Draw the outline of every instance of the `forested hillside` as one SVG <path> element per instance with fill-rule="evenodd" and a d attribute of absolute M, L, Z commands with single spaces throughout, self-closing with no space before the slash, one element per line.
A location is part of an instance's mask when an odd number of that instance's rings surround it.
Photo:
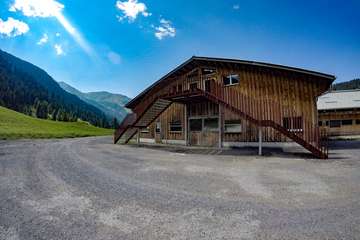
<path fill-rule="evenodd" d="M 105 115 L 102 111 L 71 94 L 62 89 L 56 81 L 43 70 L 30 63 L 29 63 L 0 50 L 0 105 L 22 113 L 44 119 L 48 119 L 60 121 L 76 121 L 79 119 L 87 121 L 96 126 L 104 127 L 108 127 L 109 123 Z"/>
<path fill-rule="evenodd" d="M 355 79 L 350 81 L 338 83 L 333 85 L 332 88 L 334 90 L 347 90 L 356 89 L 360 89 L 360 79 Z"/>

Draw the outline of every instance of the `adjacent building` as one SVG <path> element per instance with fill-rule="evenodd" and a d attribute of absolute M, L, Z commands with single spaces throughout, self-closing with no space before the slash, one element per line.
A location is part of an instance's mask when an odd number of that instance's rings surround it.
<path fill-rule="evenodd" d="M 319 97 L 318 101 L 319 123 L 320 128 L 325 129 L 329 136 L 339 136 L 356 135 L 360 135 L 360 89 L 356 90 L 330 91 Z"/>
<path fill-rule="evenodd" d="M 261 154 L 261 146 L 296 142 L 320 158 L 327 158 L 327 153 L 321 142 L 321 135 L 318 125 L 318 114 L 316 102 L 318 97 L 328 90 L 335 78 L 331 75 L 303 69 L 259 62 L 230 59 L 199 57 L 193 57 L 146 89 L 125 106 L 134 112 L 128 115 L 114 134 L 114 142 L 122 141 L 126 143 L 135 136 L 143 141 L 170 144 L 168 143 L 196 146 L 244 146 L 257 144 Z"/>

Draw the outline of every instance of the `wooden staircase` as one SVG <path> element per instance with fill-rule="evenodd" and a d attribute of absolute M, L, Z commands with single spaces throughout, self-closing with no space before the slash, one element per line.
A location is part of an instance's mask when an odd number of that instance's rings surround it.
<path fill-rule="evenodd" d="M 279 102 L 273 100 L 259 99 L 255 99 L 245 95 L 232 88 L 225 88 L 221 85 L 213 81 L 206 90 L 199 88 L 190 90 L 184 89 L 174 92 L 172 86 L 165 88 L 158 94 L 138 105 L 134 110 L 135 113 L 129 114 L 123 121 L 119 127 L 115 132 L 114 137 L 114 144 L 122 138 L 125 145 L 133 137 L 140 128 L 145 128 L 149 125 L 174 102 L 181 98 L 202 97 L 208 100 L 219 104 L 238 114 L 239 116 L 260 127 L 269 127 L 274 129 L 305 148 L 315 155 L 317 158 L 324 159 L 328 158 L 328 151 L 327 146 L 322 144 L 319 128 L 305 118 L 302 119 L 302 127 L 301 131 L 294 131 L 294 129 L 288 129 L 281 124 L 283 117 L 297 117 L 300 115 L 294 109 Z M 272 106 L 273 114 L 264 116 L 264 108 L 267 106 Z M 287 112 L 285 116 L 283 112 Z"/>
<path fill-rule="evenodd" d="M 131 113 L 127 115 L 118 128 L 115 132 L 114 137 L 114 141 L 115 145 L 120 139 L 123 139 L 123 143 L 128 143 L 131 139 L 137 132 L 139 130 L 148 126 L 170 106 L 172 102 L 171 101 L 159 98 L 155 98 L 147 107 L 142 107 L 141 111 L 136 111 L 139 113 Z"/>
<path fill-rule="evenodd" d="M 280 113 L 280 109 L 287 111 L 287 117 L 298 117 L 299 115 L 295 110 L 276 101 L 263 99 L 254 99 L 242 94 L 235 89 L 229 88 L 225 88 L 221 85 L 212 81 L 209 91 L 202 91 L 205 97 L 211 101 L 220 104 L 238 114 L 243 118 L 260 127 L 270 127 L 276 130 L 282 134 L 305 148 L 315 155 L 317 158 L 324 159 L 328 159 L 328 148 L 320 139 L 325 138 L 324 133 L 321 135 L 318 127 L 313 125 L 310 121 L 303 119 L 303 127 L 302 131 L 293 131 L 293 129 L 288 129 L 280 124 L 279 121 L 275 121 L 276 118 L 282 120 L 282 114 L 275 113 L 270 116 L 264 116 L 264 106 L 271 106 L 265 101 L 271 101 L 271 105 L 274 109 L 278 109 Z M 257 110 L 252 111 L 253 109 Z"/>

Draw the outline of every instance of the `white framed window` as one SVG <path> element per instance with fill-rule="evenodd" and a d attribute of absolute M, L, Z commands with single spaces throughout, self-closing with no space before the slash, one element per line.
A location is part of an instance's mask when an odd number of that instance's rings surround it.
<path fill-rule="evenodd" d="M 227 86 L 239 84 L 240 80 L 239 75 L 235 74 L 230 74 L 232 75 L 224 76 L 223 78 L 223 82 L 224 86 Z"/>
<path fill-rule="evenodd" d="M 161 122 L 156 122 L 155 132 L 158 133 L 162 132 L 161 131 Z"/>
<path fill-rule="evenodd" d="M 224 132 L 227 133 L 242 133 L 242 125 L 241 120 L 226 120 L 225 123 L 224 128 Z"/>
<path fill-rule="evenodd" d="M 149 133 L 150 132 L 150 128 L 148 127 L 144 128 L 141 129 L 141 133 Z"/>
<path fill-rule="evenodd" d="M 204 121 L 204 130 L 206 131 L 215 132 L 213 131 L 218 131 L 219 129 L 219 122 L 218 118 L 205 118 Z"/>
<path fill-rule="evenodd" d="M 182 132 L 182 126 L 181 121 L 173 121 L 169 123 L 169 131 L 172 132 Z"/>

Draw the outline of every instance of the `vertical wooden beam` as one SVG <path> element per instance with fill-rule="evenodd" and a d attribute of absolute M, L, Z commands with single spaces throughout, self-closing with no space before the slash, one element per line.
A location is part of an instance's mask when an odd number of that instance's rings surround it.
<path fill-rule="evenodd" d="M 140 136 L 141 130 L 139 127 L 137 130 L 137 143 L 139 146 L 140 142 Z"/>
<path fill-rule="evenodd" d="M 218 106 L 219 106 L 218 116 L 219 116 L 218 120 L 219 124 L 219 128 L 218 132 L 219 130 L 218 137 L 218 147 L 221 149 L 223 146 L 223 140 L 224 120 L 223 107 L 220 103 Z"/>
<path fill-rule="evenodd" d="M 185 106 L 184 115 L 184 131 L 185 145 L 188 146 L 189 144 L 189 138 L 188 134 L 189 132 L 188 127 L 189 123 L 188 116 L 188 105 L 186 102 Z"/>
<path fill-rule="evenodd" d="M 258 129 L 258 134 L 259 148 L 259 156 L 262 156 L 262 128 L 260 125 Z"/>

